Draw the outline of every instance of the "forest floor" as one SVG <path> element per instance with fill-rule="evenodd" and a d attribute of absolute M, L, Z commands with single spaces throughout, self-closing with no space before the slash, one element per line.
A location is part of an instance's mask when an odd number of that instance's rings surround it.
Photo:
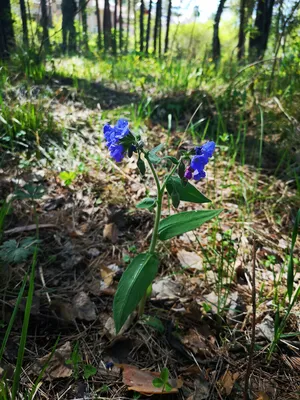
<path fill-rule="evenodd" d="M 43 102 L 43 110 L 52 115 L 53 139 L 45 146 L 36 138 L 36 151 L 30 156 L 14 151 L 2 151 L 1 182 L 1 198 L 5 199 L 19 188 L 25 194 L 38 187 L 42 195 L 31 201 L 29 196 L 14 200 L 5 221 L 1 252 L 7 251 L 6 243 L 15 241 L 15 249 L 23 249 L 22 240 L 35 237 L 38 225 L 40 242 L 34 296 L 21 381 L 22 392 L 30 391 L 56 343 L 56 347 L 34 397 L 40 399 L 126 399 L 161 398 L 160 390 L 151 385 L 153 379 L 165 366 L 169 370 L 173 392 L 165 398 L 196 400 L 240 399 L 244 396 L 245 381 L 249 380 L 250 398 L 257 400 L 278 399 L 300 399 L 300 305 L 298 300 L 287 312 L 287 275 L 293 228 L 300 203 L 299 192 L 294 180 L 274 175 L 276 161 L 270 154 L 263 159 L 263 168 L 241 162 L 236 154 L 229 153 L 229 143 L 220 141 L 215 155 L 208 168 L 208 178 L 197 184 L 198 189 L 211 200 L 213 207 L 224 209 L 218 219 L 193 232 L 159 244 L 160 268 L 145 310 L 145 317 L 138 321 L 135 313 L 118 336 L 115 332 L 112 317 L 112 302 L 120 276 L 133 257 L 147 248 L 153 223 L 153 213 L 136 209 L 135 204 L 147 195 L 155 195 L 154 181 L 148 176 L 140 177 L 134 156 L 117 165 L 110 159 L 102 135 L 103 123 L 126 117 L 131 124 L 132 114 L 123 104 L 139 103 L 138 91 L 121 94 L 114 89 L 97 86 L 88 95 L 65 79 L 56 78 L 37 85 L 31 85 L 29 91 L 21 86 L 14 86 L 7 95 L 12 103 Z M 139 127 L 148 148 L 165 142 L 163 153 L 176 156 L 178 144 L 184 140 L 191 143 L 196 139 L 183 129 L 166 126 L 136 113 L 133 125 Z M 0 331 L 4 336 L 23 277 L 31 262 L 25 255 L 22 261 L 2 263 Z M 24 308 L 22 303 L 0 365 L 0 372 L 11 378 L 16 361 Z M 299 239 L 294 248 L 294 294 L 300 284 Z M 284 325 L 278 346 L 270 353 L 276 327 L 283 321 Z M 212 206 L 181 203 L 179 211 Z M 163 209 L 163 216 L 175 212 L 166 200 Z M 193 112 L 189 111 L 182 122 L 182 126 L 190 124 Z M 253 290 L 255 294 L 256 317 L 253 321 Z M 165 169 L 161 166 L 159 176 L 164 177 Z M 255 341 L 251 336 L 255 327 Z"/>

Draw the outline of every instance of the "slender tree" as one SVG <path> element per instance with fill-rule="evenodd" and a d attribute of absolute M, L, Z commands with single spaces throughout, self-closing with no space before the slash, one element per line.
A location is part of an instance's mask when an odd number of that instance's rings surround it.
<path fill-rule="evenodd" d="M 256 16 L 254 26 L 254 32 L 250 35 L 249 48 L 249 54 L 251 60 L 262 58 L 267 47 L 267 46 L 272 18 L 273 9 L 275 0 L 258 0 L 257 5 L 256 12 Z"/>
<path fill-rule="evenodd" d="M 246 6 L 247 0 L 240 0 L 239 18 L 240 18 L 239 24 L 238 45 L 237 44 L 238 50 L 237 57 L 240 62 L 244 57 L 245 51 L 245 40 L 246 32 L 245 34 L 246 24 Z"/>
<path fill-rule="evenodd" d="M 164 52 L 167 53 L 168 49 L 169 41 L 169 37 L 170 23 L 171 19 L 172 5 L 172 0 L 169 0 L 168 9 L 167 19 L 166 30 L 165 43 L 165 47 Z"/>
<path fill-rule="evenodd" d="M 75 0 L 62 0 L 62 22 L 63 44 L 63 52 L 70 51 L 76 51 L 76 36 L 75 21 L 75 17 L 77 10 L 76 4 Z"/>
<path fill-rule="evenodd" d="M 140 52 L 143 52 L 144 50 L 144 11 L 145 9 L 144 4 L 144 0 L 141 0 L 140 11 Z"/>
<path fill-rule="evenodd" d="M 83 44 L 86 52 L 87 51 L 89 50 L 88 39 L 88 33 L 87 14 L 87 8 L 88 0 L 79 0 L 79 5 L 81 16 L 82 25 L 83 35 Z"/>
<path fill-rule="evenodd" d="M 219 35 L 219 26 L 221 18 L 222 12 L 223 12 L 226 0 L 220 0 L 214 21 L 213 34 L 212 54 L 214 63 L 218 63 L 219 60 L 221 55 L 221 51 Z"/>
<path fill-rule="evenodd" d="M 159 57 L 161 56 L 162 50 L 162 0 L 158 0 L 159 4 L 159 11 L 158 28 L 158 41 L 159 53 Z"/>
<path fill-rule="evenodd" d="M 137 42 L 138 44 L 137 37 L 137 19 L 136 4 L 136 0 L 133 0 L 134 14 L 134 49 L 137 50 Z"/>
<path fill-rule="evenodd" d="M 103 22 L 104 40 L 104 48 L 106 52 L 111 46 L 111 16 L 110 11 L 109 0 L 105 0 L 104 5 L 104 18 Z"/>
<path fill-rule="evenodd" d="M 126 54 L 128 51 L 129 39 L 130 23 L 131 4 L 131 0 L 126 0 L 128 1 L 127 8 L 127 26 L 126 41 L 125 48 Z"/>
<path fill-rule="evenodd" d="M 23 41 L 23 45 L 26 47 L 28 47 L 29 43 L 28 34 L 27 15 L 25 0 L 20 0 L 20 6 L 22 25 Z"/>
<path fill-rule="evenodd" d="M 115 0 L 114 17 L 114 26 L 113 43 L 113 49 L 115 56 L 117 53 L 117 14 L 118 4 L 118 0 Z"/>
<path fill-rule="evenodd" d="M 46 0 L 41 0 L 41 23 L 43 30 L 43 37 L 42 46 L 44 46 L 46 50 L 47 51 L 48 51 L 50 47 L 49 32 L 48 30 L 49 20 L 47 9 Z"/>
<path fill-rule="evenodd" d="M 152 4 L 152 0 L 149 1 L 148 17 L 147 24 L 146 41 L 146 54 L 148 54 L 149 50 L 150 35 L 151 23 L 151 18 Z"/>
<path fill-rule="evenodd" d="M 154 52 L 156 55 L 157 49 L 157 41 L 158 43 L 158 47 L 161 48 L 161 8 L 162 4 L 161 0 L 157 0 L 156 9 L 155 23 L 154 30 L 154 36 L 153 40 L 154 48 Z"/>
<path fill-rule="evenodd" d="M 99 0 L 96 0 L 96 9 L 97 27 L 97 44 L 98 50 L 101 50 L 102 48 L 102 34 L 101 30 L 100 13 L 99 4 Z"/>
<path fill-rule="evenodd" d="M 11 51 L 15 44 L 13 25 L 11 10 L 10 0 L 1 0 L 0 3 L 0 59 L 4 59 L 8 57 Z"/>
<path fill-rule="evenodd" d="M 122 0 L 120 0 L 119 5 L 119 47 L 120 51 L 122 51 L 123 45 L 123 23 L 122 6 Z"/>

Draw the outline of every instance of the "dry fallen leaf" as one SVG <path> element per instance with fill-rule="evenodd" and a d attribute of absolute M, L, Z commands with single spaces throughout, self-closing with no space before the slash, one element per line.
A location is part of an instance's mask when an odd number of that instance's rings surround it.
<path fill-rule="evenodd" d="M 203 270 L 203 266 L 202 259 L 199 255 L 194 252 L 190 252 L 185 250 L 179 250 L 177 254 L 177 256 L 182 266 L 182 267 L 186 267 L 191 269 L 202 270 Z"/>
<path fill-rule="evenodd" d="M 65 378 L 71 376 L 73 372 L 71 366 L 66 364 L 66 361 L 71 358 L 72 349 L 69 341 L 63 345 L 55 351 L 50 361 L 49 360 L 51 353 L 50 353 L 43 357 L 38 359 L 31 367 L 31 372 L 36 375 L 40 374 L 41 371 L 44 365 L 48 363 L 48 365 L 44 373 L 43 378 L 48 381 L 54 379 Z"/>
<path fill-rule="evenodd" d="M 112 242 L 112 243 L 116 243 L 118 239 L 118 231 L 117 226 L 113 223 L 109 223 L 104 226 L 103 233 L 103 238 L 108 240 Z"/>
<path fill-rule="evenodd" d="M 168 392 L 162 392 L 162 388 L 158 388 L 154 386 L 152 382 L 156 378 L 160 376 L 160 373 L 145 370 L 141 370 L 133 366 L 126 364 L 117 365 L 123 370 L 123 383 L 128 386 L 128 390 L 133 390 L 145 395 L 160 394 L 164 394 L 177 393 L 178 389 L 182 387 L 183 383 L 182 379 L 169 379 L 168 383 L 172 386 L 172 390 Z"/>
<path fill-rule="evenodd" d="M 269 396 L 265 393 L 261 392 L 259 392 L 257 400 L 270 400 Z"/>
<path fill-rule="evenodd" d="M 231 371 L 227 370 L 219 382 L 220 386 L 223 390 L 227 396 L 230 395 L 234 385 L 240 374 L 238 372 L 232 373 Z"/>
<path fill-rule="evenodd" d="M 112 283 L 115 275 L 119 268 L 116 264 L 112 264 L 108 266 L 101 266 L 100 272 L 102 280 L 103 280 L 103 284 L 101 285 L 101 289 L 104 289 L 109 287 Z"/>
<path fill-rule="evenodd" d="M 82 291 L 83 292 L 79 292 L 73 299 L 73 302 L 72 302 L 75 314 L 78 319 L 89 321 L 92 321 L 96 319 L 96 308 L 95 304 L 91 301 L 86 293 Z"/>
<path fill-rule="evenodd" d="M 214 341 L 211 341 L 206 338 L 194 329 L 190 329 L 186 335 L 181 339 L 182 343 L 188 348 L 192 350 L 194 354 L 199 355 L 201 355 L 205 357 L 212 357 L 213 353 Z"/>

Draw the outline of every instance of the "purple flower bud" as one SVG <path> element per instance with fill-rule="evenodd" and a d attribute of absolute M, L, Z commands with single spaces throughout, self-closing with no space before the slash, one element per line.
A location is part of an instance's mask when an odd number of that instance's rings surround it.
<path fill-rule="evenodd" d="M 192 179 L 193 175 L 193 171 L 191 167 L 187 167 L 186 171 L 185 169 L 184 178 L 185 178 L 189 180 Z"/>

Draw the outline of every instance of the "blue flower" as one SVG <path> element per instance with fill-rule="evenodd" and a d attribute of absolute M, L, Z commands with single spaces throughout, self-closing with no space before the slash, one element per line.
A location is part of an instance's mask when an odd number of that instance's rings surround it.
<path fill-rule="evenodd" d="M 111 157 L 113 157 L 116 162 L 121 162 L 124 157 L 126 149 L 125 149 L 124 145 L 119 142 L 130 134 L 129 128 L 128 121 L 124 119 L 119 119 L 114 127 L 109 124 L 106 124 L 103 129 L 106 142 L 106 144 L 110 152 Z"/>
<path fill-rule="evenodd" d="M 197 181 L 203 178 L 205 178 L 206 174 L 205 170 L 204 170 L 206 165 L 213 154 L 215 149 L 215 144 L 213 141 L 209 141 L 202 146 L 200 148 L 199 146 L 195 148 L 196 155 L 192 157 L 191 163 L 190 165 L 186 170 L 184 175 L 187 180 L 192 179 L 192 177 Z"/>

